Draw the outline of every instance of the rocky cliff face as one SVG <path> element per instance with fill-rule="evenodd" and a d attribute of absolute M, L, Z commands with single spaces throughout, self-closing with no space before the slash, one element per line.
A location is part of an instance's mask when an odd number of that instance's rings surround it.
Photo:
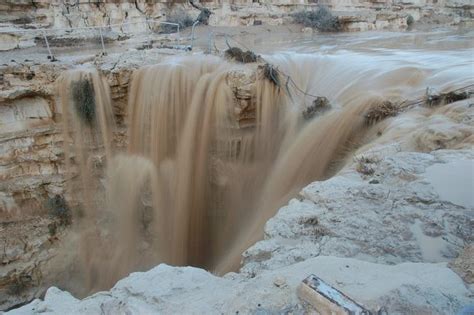
<path fill-rule="evenodd" d="M 40 63 L 28 60 L 18 63 L 14 61 L 2 66 L 1 71 L 2 84 L 0 91 L 0 242 L 4 249 L 1 256 L 2 267 L 0 271 L 0 308 L 4 309 L 38 295 L 42 286 L 46 284 L 44 265 L 57 254 L 58 240 L 64 236 L 64 226 L 55 212 L 54 200 L 59 196 L 66 198 L 70 212 L 76 203 L 66 192 L 66 180 L 73 180 L 76 174 L 65 174 L 64 155 L 64 137 L 62 131 L 62 115 L 55 82 L 58 76 L 67 69 L 87 64 L 92 67 L 91 60 L 84 61 L 79 58 L 74 60 L 69 59 L 54 63 Z M 122 59 L 117 56 L 101 58 L 93 61 L 107 79 L 110 86 L 115 108 L 115 115 L 119 128 L 114 139 L 117 146 L 123 146 L 125 141 L 124 120 L 126 109 L 128 86 L 132 71 L 142 65 L 149 63 L 155 63 L 163 57 L 162 53 L 153 51 L 129 58 L 135 53 L 124 54 Z M 101 150 L 96 154 L 101 155 Z"/>
<path fill-rule="evenodd" d="M 2 201 L 0 212 L 4 220 L 10 220 L 22 215 L 33 215 L 42 213 L 43 203 L 46 196 L 61 193 L 62 179 L 60 175 L 62 171 L 61 159 L 62 149 L 62 142 L 58 120 L 59 113 L 54 99 L 54 80 L 64 67 L 53 65 L 42 65 L 28 63 L 8 66 L 2 68 L 3 82 L 0 101 L 1 105 L 1 120 L 0 129 L 1 153 L 0 158 L 1 164 L 0 175 L 1 181 Z"/>
<path fill-rule="evenodd" d="M 359 31 L 392 28 L 406 28 L 407 15 L 411 15 L 414 21 L 431 19 L 435 23 L 454 23 L 471 22 L 474 14 L 474 7 L 469 0 L 447 0 L 443 1 L 425 0 L 408 0 L 404 1 L 390 0 L 365 1 L 359 0 L 348 1 L 328 0 L 317 2 L 306 0 L 249 1 L 243 0 L 224 1 L 210 0 L 200 2 L 203 6 L 208 7 L 213 13 L 210 19 L 210 24 L 216 26 L 260 25 L 258 24 L 275 25 L 286 24 L 292 20 L 289 14 L 302 9 L 310 9 L 318 5 L 324 5 L 331 9 L 340 19 L 344 30 L 351 31 Z M 121 26 L 117 24 L 140 22 L 147 18 L 157 21 L 166 21 L 170 15 L 177 11 L 182 11 L 194 20 L 200 12 L 184 0 L 174 1 L 161 0 L 153 1 L 140 0 L 136 1 L 61 1 L 53 0 L 31 1 L 16 1 L 6 0 L 0 6 L 0 21 L 5 25 L 10 25 L 38 27 L 47 27 L 55 29 L 113 25 L 112 29 L 128 32 L 143 31 L 144 23 Z M 13 43 L 17 40 L 13 34 L 4 40 Z"/>

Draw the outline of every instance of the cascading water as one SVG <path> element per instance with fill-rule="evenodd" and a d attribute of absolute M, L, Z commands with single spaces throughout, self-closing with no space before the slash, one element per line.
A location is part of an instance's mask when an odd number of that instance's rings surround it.
<path fill-rule="evenodd" d="M 115 124 L 109 87 L 105 79 L 101 77 L 96 70 L 85 69 L 65 72 L 58 80 L 58 88 L 62 106 L 64 145 L 66 170 L 68 170 L 68 193 L 72 201 L 81 205 L 83 219 L 80 225 L 79 257 L 84 275 L 83 279 L 84 283 L 78 286 L 86 288 L 84 292 L 91 288 L 95 288 L 96 276 L 94 268 L 96 256 L 94 255 L 100 247 L 92 246 L 100 237 L 93 234 L 98 231 L 88 228 L 95 225 L 101 214 L 102 205 L 99 206 L 99 196 L 97 192 L 100 185 L 96 177 L 97 173 L 95 165 L 99 160 L 111 160 L 113 155 L 112 140 Z M 75 173 L 79 174 L 79 185 L 73 178 Z"/>
<path fill-rule="evenodd" d="M 384 70 L 360 55 L 351 55 L 350 63 L 342 56 L 284 54 L 266 57 L 269 62 L 291 77 L 302 92 L 288 84 L 288 78 L 282 77 L 280 87 L 264 76 L 256 64 L 244 65 L 228 63 L 217 57 L 201 56 L 168 59 L 159 64 L 137 70 L 133 77 L 129 95 L 129 140 L 127 152 L 116 154 L 110 145 L 113 126 L 111 115 L 110 98 L 102 80 L 94 72 L 74 72 L 66 75 L 60 87 L 64 113 L 71 108 L 68 88 L 84 77 L 92 78 L 95 95 L 98 126 L 90 127 L 72 110 L 73 124 L 65 118 L 65 134 L 74 134 L 83 187 L 91 196 L 86 198 L 88 210 L 85 217 L 92 225 L 84 229 L 81 251 L 89 281 L 84 285 L 90 290 L 106 288 L 129 272 L 163 262 L 179 265 L 196 265 L 221 273 L 237 269 L 242 251 L 261 237 L 263 226 L 282 204 L 309 182 L 329 177 L 342 167 L 352 152 L 376 137 L 382 139 L 385 131 L 392 132 L 396 119 L 370 127 L 364 119 L 364 114 L 385 99 L 398 100 L 421 95 L 424 88 L 431 84 L 443 89 L 455 86 L 461 81 L 454 80 L 451 72 L 442 71 L 434 75 L 433 71 L 419 65 L 403 66 L 384 59 Z M 102 137 L 99 142 L 105 144 L 107 161 L 106 202 L 102 207 L 93 207 L 91 185 L 92 172 L 86 159 L 84 139 L 93 139 L 96 130 Z M 308 122 L 300 113 L 315 99 L 307 94 L 328 96 L 333 106 L 332 110 Z M 435 110 L 427 109 L 424 115 L 428 116 Z M 466 134 L 466 143 L 473 140 Z"/>
<path fill-rule="evenodd" d="M 82 190 L 71 190 L 70 192 L 76 200 L 81 200 L 85 210 L 89 212 L 89 216 L 95 215 L 92 194 L 94 190 L 91 177 L 93 173 L 92 153 L 104 147 L 106 159 L 110 159 L 112 155 L 112 137 L 115 125 L 109 87 L 105 79 L 101 77 L 96 70 L 76 70 L 67 72 L 58 79 L 59 95 L 62 106 L 64 144 L 66 169 L 72 169 L 71 160 L 78 166 L 82 184 Z"/>

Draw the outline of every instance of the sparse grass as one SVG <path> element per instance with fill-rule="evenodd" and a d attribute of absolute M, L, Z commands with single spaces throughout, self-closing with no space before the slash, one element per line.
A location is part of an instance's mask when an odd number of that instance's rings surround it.
<path fill-rule="evenodd" d="M 71 83 L 72 97 L 75 109 L 78 115 L 83 121 L 89 125 L 93 125 L 95 118 L 95 109 L 96 105 L 95 98 L 95 93 L 92 81 L 84 78 Z"/>
<path fill-rule="evenodd" d="M 324 32 L 334 32 L 341 31 L 341 26 L 337 17 L 334 16 L 328 8 L 323 6 L 319 6 L 316 10 L 305 10 L 297 12 L 292 15 L 294 22 L 304 25 L 306 27 L 316 28 L 317 29 Z"/>
<path fill-rule="evenodd" d="M 179 9 L 172 12 L 167 16 L 166 21 L 167 22 L 172 23 L 176 23 L 180 25 L 180 30 L 189 27 L 193 25 L 194 21 L 188 13 L 181 9 Z M 160 26 L 162 34 L 163 33 L 168 34 L 177 32 L 177 27 L 174 25 L 163 24 Z"/>

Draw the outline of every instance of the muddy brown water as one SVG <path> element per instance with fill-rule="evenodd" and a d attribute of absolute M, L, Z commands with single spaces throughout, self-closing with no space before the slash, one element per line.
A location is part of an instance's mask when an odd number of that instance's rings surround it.
<path fill-rule="evenodd" d="M 389 33 L 344 34 L 329 36 L 256 42 L 253 46 L 266 45 L 261 50 L 274 52 L 262 56 L 295 82 L 278 88 L 268 80 L 258 77 L 252 89 L 255 111 L 252 128 L 241 128 L 236 119 L 234 94 L 227 81 L 229 72 L 249 69 L 246 65 L 230 63 L 218 57 L 195 54 L 189 56 L 168 58 L 156 65 L 141 68 L 134 73 L 129 93 L 129 146 L 124 153 L 107 147 L 106 202 L 93 206 L 89 165 L 82 153 L 88 138 L 106 144 L 115 124 L 109 117 L 111 110 L 110 94 L 95 72 L 65 72 L 61 92 L 65 111 L 71 106 L 66 92 L 72 82 L 85 75 L 93 78 L 99 115 L 97 129 L 102 138 L 94 136 L 71 110 L 67 132 L 75 135 L 75 149 L 79 157 L 85 190 L 89 194 L 83 198 L 89 206 L 80 238 L 79 256 L 86 292 L 110 288 L 117 280 L 133 271 L 146 269 L 161 262 L 177 265 L 190 265 L 202 267 L 220 274 L 238 269 L 241 253 L 262 237 L 264 224 L 278 209 L 308 183 L 330 177 L 352 160 L 352 153 L 367 142 L 365 137 L 373 127 L 365 123 L 364 114 L 383 99 L 402 100 L 421 97 L 428 85 L 442 91 L 473 84 L 472 31 L 433 34 Z M 333 108 L 323 115 L 309 121 L 303 119 L 301 113 L 314 99 L 311 95 L 327 96 Z"/>
<path fill-rule="evenodd" d="M 467 208 L 474 208 L 474 160 L 459 160 L 444 164 L 437 164 L 429 167 L 426 171 L 426 175 L 427 179 L 442 199 Z"/>

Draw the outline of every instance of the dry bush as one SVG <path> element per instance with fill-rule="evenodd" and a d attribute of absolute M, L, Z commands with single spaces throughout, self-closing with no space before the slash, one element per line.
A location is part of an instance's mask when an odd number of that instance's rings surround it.
<path fill-rule="evenodd" d="M 243 63 L 252 63 L 257 62 L 258 56 L 254 53 L 251 51 L 244 51 L 241 49 L 237 47 L 231 47 L 225 51 L 225 57 L 230 60 Z"/>
<path fill-rule="evenodd" d="M 365 115 L 365 121 L 367 125 L 371 125 L 376 123 L 388 117 L 392 117 L 397 115 L 399 112 L 399 106 L 396 105 L 389 101 L 384 101 L 379 104 L 375 106 L 372 107 Z"/>
<path fill-rule="evenodd" d="M 334 32 L 341 31 L 341 26 L 337 17 L 333 16 L 333 15 L 329 9 L 323 6 L 319 6 L 317 10 L 305 10 L 297 12 L 292 15 L 294 22 L 301 24 L 307 27 L 315 28 L 321 31 L 328 32 Z"/>
<path fill-rule="evenodd" d="M 189 27 L 193 25 L 194 21 L 190 15 L 185 11 L 183 9 L 179 9 L 172 12 L 167 16 L 166 21 L 166 22 L 179 24 L 180 26 L 180 30 Z M 174 25 L 165 24 L 161 24 L 160 28 L 162 33 L 168 34 L 177 32 L 177 27 Z"/>

